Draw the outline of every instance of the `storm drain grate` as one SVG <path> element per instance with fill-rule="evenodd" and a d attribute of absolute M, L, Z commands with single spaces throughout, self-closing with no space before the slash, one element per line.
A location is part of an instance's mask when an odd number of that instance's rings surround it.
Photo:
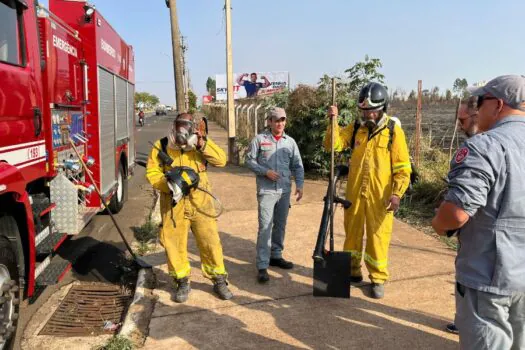
<path fill-rule="evenodd" d="M 131 298 L 131 295 L 118 286 L 103 284 L 81 284 L 72 287 L 53 315 L 41 331 L 40 335 L 68 336 L 91 335 L 113 333 L 117 330 L 104 330 L 104 325 L 109 323 L 116 324 L 120 323 L 123 319 Z"/>

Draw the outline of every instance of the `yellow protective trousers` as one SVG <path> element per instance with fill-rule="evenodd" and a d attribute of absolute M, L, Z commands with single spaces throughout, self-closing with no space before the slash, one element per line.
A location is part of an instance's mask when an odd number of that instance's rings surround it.
<path fill-rule="evenodd" d="M 173 208 L 171 194 L 164 174 L 173 167 L 184 166 L 191 167 L 200 174 L 199 187 L 211 191 L 211 187 L 208 180 L 206 168 L 208 164 L 218 167 L 224 167 L 226 163 L 226 156 L 223 150 L 209 138 L 201 150 L 187 150 L 167 148 L 167 153 L 173 160 L 172 164 L 164 164 L 158 155 L 160 149 L 162 149 L 160 139 L 156 142 L 150 153 L 146 169 L 146 178 L 153 187 L 160 192 L 160 207 L 163 225 L 160 235 L 161 242 L 166 251 L 168 263 L 169 274 L 178 279 L 189 276 L 191 270 L 187 254 L 188 234 L 190 228 L 196 239 L 201 259 L 201 268 L 204 276 L 208 278 L 227 274 L 224 265 L 222 248 L 219 236 L 217 221 L 213 216 L 209 209 L 212 205 L 213 199 L 207 194 L 199 190 L 194 190 L 180 201 Z"/>
<path fill-rule="evenodd" d="M 180 202 L 171 210 L 171 196 L 163 194 L 161 196 L 161 209 L 163 226 L 160 235 L 161 243 L 166 250 L 169 274 L 177 279 L 183 278 L 190 275 L 191 268 L 189 263 L 187 250 L 189 228 L 195 236 L 201 260 L 201 268 L 204 276 L 208 278 L 213 278 L 214 276 L 226 274 L 223 258 L 223 253 L 216 220 L 196 210 L 195 204 L 187 197 Z"/>
<path fill-rule="evenodd" d="M 363 257 L 369 273 L 369 277 L 373 283 L 384 283 L 389 277 L 388 268 L 388 251 L 391 238 L 393 219 L 393 212 L 387 211 L 387 206 L 392 195 L 402 198 L 409 184 L 410 179 L 411 167 L 407 144 L 404 133 L 400 125 L 396 124 L 391 135 L 388 126 L 389 116 L 385 115 L 382 121 L 372 133 L 362 125 L 355 132 L 355 142 L 350 161 L 346 193 L 346 197 L 353 205 L 345 211 L 344 221 L 346 236 L 344 250 L 352 253 L 351 266 L 351 272 L 353 276 L 361 276 L 361 263 Z M 351 124 L 340 131 L 337 124 L 335 128 L 335 151 L 342 151 L 351 146 L 355 125 Z M 325 137 L 325 149 L 330 150 L 330 128 Z M 367 242 L 363 255 L 363 238 L 366 229 Z"/>
<path fill-rule="evenodd" d="M 379 201 L 375 202 L 369 198 L 359 196 L 354 199 L 351 207 L 345 212 L 344 221 L 346 236 L 344 244 L 344 250 L 351 252 L 351 276 L 361 276 L 361 264 L 363 257 L 369 273 L 369 278 L 374 283 L 384 283 L 389 277 L 388 268 L 388 253 L 391 236 L 393 220 L 393 212 L 387 212 L 384 203 Z M 366 245 L 363 256 L 363 238 L 366 229 Z"/>

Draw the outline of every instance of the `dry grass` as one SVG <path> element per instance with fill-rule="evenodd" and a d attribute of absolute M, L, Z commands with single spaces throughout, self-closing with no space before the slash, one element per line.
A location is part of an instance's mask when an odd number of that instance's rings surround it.
<path fill-rule="evenodd" d="M 437 208 L 442 200 L 447 188 L 446 179 L 449 168 L 449 154 L 440 150 L 430 147 L 428 140 L 423 139 L 421 146 L 421 162 L 418 168 L 419 180 L 414 186 L 411 192 L 406 195 L 402 202 L 401 207 L 397 214 L 398 218 L 428 234 L 437 237 L 452 249 L 457 250 L 457 240 L 454 238 L 444 238 L 437 236 L 431 226 L 431 221 Z"/>

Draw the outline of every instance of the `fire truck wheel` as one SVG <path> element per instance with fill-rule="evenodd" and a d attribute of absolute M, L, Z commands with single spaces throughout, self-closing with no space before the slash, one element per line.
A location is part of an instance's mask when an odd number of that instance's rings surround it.
<path fill-rule="evenodd" d="M 123 167 L 122 162 L 119 167 L 119 171 L 117 179 L 117 189 L 115 194 L 110 201 L 109 208 L 113 214 L 120 212 L 124 205 L 124 201 L 126 197 L 127 191 L 127 181 L 125 178 L 124 165 Z"/>
<path fill-rule="evenodd" d="M 18 228 L 15 219 L 10 216 L 2 216 L 0 219 L 0 349 L 9 349 L 10 343 L 15 337 L 19 312 L 20 294 L 16 251 L 12 244 L 7 237 L 18 237 Z"/>

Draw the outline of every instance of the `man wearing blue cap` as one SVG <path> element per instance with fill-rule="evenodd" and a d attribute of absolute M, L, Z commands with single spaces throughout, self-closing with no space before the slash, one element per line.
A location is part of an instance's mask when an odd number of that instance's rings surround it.
<path fill-rule="evenodd" d="M 456 262 L 456 324 L 459 330 L 461 349 L 525 349 L 525 153 L 525 76 L 508 75 L 495 78 L 484 86 L 470 90 L 473 96 L 478 96 L 478 125 L 480 133 L 468 139 L 458 151 L 451 163 L 448 191 L 432 223 L 437 233 L 443 235 L 448 231 L 458 230 L 460 245 Z"/>

